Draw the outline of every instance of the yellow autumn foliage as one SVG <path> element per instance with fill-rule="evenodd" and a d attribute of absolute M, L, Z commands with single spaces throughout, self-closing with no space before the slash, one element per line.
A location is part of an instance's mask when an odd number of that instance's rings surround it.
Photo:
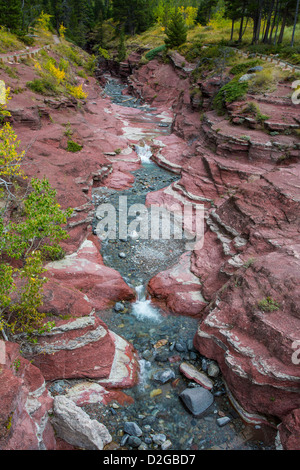
<path fill-rule="evenodd" d="M 66 75 L 64 70 L 62 70 L 58 68 L 53 64 L 51 63 L 49 66 L 49 70 L 52 76 L 55 77 L 58 82 L 59 83 L 64 80 Z"/>
<path fill-rule="evenodd" d="M 63 39 L 65 38 L 65 33 L 67 29 L 63 24 L 64 23 L 62 23 L 59 28 L 59 34 L 62 40 Z"/>
<path fill-rule="evenodd" d="M 7 110 L 7 106 L 6 103 L 11 99 L 10 92 L 10 87 L 5 88 L 5 83 L 2 81 L 0 81 L 0 121 L 2 122 L 6 117 L 10 117 L 11 113 Z"/>
<path fill-rule="evenodd" d="M 75 86 L 67 85 L 67 88 L 70 94 L 77 99 L 84 99 L 88 97 L 88 93 L 85 93 L 82 88 L 82 83 L 81 85 Z"/>
<path fill-rule="evenodd" d="M 18 148 L 21 142 L 17 140 L 17 136 L 9 123 L 5 123 L 0 130 L 0 177 L 8 181 L 19 176 L 25 178 L 25 177 L 20 165 L 25 155 L 25 151 L 18 153 Z"/>

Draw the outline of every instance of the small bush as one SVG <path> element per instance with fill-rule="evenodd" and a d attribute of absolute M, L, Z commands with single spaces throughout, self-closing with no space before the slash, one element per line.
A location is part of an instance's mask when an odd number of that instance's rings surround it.
<path fill-rule="evenodd" d="M 240 99 L 244 97 L 248 90 L 248 82 L 240 82 L 236 79 L 234 79 L 228 83 L 221 88 L 215 98 L 213 103 L 215 109 L 219 112 L 223 112 L 226 107 L 226 103 L 231 103 Z"/>
<path fill-rule="evenodd" d="M 67 85 L 67 89 L 70 94 L 77 99 L 83 99 L 87 98 L 88 94 L 83 91 L 82 86 L 82 85 L 75 86 Z"/>
<path fill-rule="evenodd" d="M 26 46 L 33 46 L 35 42 L 33 38 L 27 35 L 19 34 L 21 35 L 17 36 L 19 40 L 23 42 Z"/>
<path fill-rule="evenodd" d="M 242 63 L 236 64 L 235 67 L 234 65 L 230 71 L 231 74 L 236 75 L 240 75 L 246 73 L 249 69 L 259 65 L 261 64 L 261 60 L 257 59 L 255 60 L 249 61 Z"/>
<path fill-rule="evenodd" d="M 84 69 L 88 75 L 93 76 L 95 71 L 96 65 L 96 57 L 93 55 L 91 55 L 88 59 L 83 65 Z"/>
<path fill-rule="evenodd" d="M 254 74 L 253 73 L 253 78 L 251 78 L 250 89 L 251 92 L 256 93 L 265 91 L 269 90 L 275 85 L 276 79 L 274 71 L 270 68 L 268 68 Z"/>
<path fill-rule="evenodd" d="M 191 62 L 200 57 L 202 50 L 202 43 L 198 41 L 199 42 L 192 43 L 194 44 L 188 46 L 187 50 L 184 55 L 189 62 Z"/>
<path fill-rule="evenodd" d="M 280 304 L 269 296 L 264 299 L 262 299 L 259 303 L 258 301 L 258 306 L 262 311 L 267 312 L 272 312 L 280 309 Z"/>
<path fill-rule="evenodd" d="M 67 72 L 70 66 L 69 62 L 63 58 L 60 58 L 59 65 L 59 69 L 64 71 Z"/>
<path fill-rule="evenodd" d="M 151 50 L 145 54 L 146 59 L 150 61 L 151 60 L 152 60 L 161 52 L 165 51 L 166 49 L 166 45 L 161 45 Z"/>
<path fill-rule="evenodd" d="M 50 79 L 46 78 L 43 78 L 39 79 L 35 79 L 32 81 L 26 83 L 26 86 L 33 91 L 40 94 L 45 95 L 53 95 L 57 94 L 57 89 L 55 85 Z"/>
<path fill-rule="evenodd" d="M 256 121 L 262 124 L 267 120 L 269 119 L 269 116 L 265 115 L 262 114 L 257 104 L 253 102 L 249 102 L 249 104 L 244 108 L 243 113 L 251 115 L 256 119 Z"/>
<path fill-rule="evenodd" d="M 75 153 L 81 151 L 83 147 L 75 141 L 69 140 L 67 144 L 67 151 Z"/>

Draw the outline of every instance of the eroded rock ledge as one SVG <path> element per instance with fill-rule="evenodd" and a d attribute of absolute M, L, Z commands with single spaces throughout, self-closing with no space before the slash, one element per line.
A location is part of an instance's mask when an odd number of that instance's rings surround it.
<path fill-rule="evenodd" d="M 130 82 L 132 89 L 156 105 L 170 106 L 175 115 L 172 135 L 161 139 L 153 157 L 158 164 L 179 174 L 182 179 L 165 189 L 147 195 L 147 204 L 156 204 L 170 209 L 174 203 L 191 202 L 204 205 L 206 210 L 204 244 L 201 250 L 192 252 L 182 271 L 182 259 L 172 268 L 154 277 L 149 284 L 149 290 L 154 300 L 176 313 L 198 315 L 199 325 L 194 342 L 196 348 L 205 356 L 218 361 L 233 402 L 245 420 L 254 422 L 265 421 L 275 427 L 280 421 L 278 440 L 282 434 L 283 448 L 299 448 L 292 436 L 299 432 L 300 380 L 299 364 L 293 363 L 296 343 L 300 341 L 299 212 L 299 166 L 300 148 L 299 138 L 293 133 L 299 112 L 290 100 L 291 93 L 286 84 L 278 84 L 278 91 L 268 96 L 250 96 L 228 109 L 230 120 L 218 116 L 211 108 L 212 99 L 218 88 L 217 79 L 199 83 L 201 102 L 205 113 L 201 122 L 195 109 L 202 109 L 189 96 L 189 80 L 185 70 L 171 63 L 162 65 L 155 60 L 136 71 Z M 242 112 L 246 102 L 257 100 L 269 116 L 265 130 L 246 119 Z M 175 99 L 176 91 L 181 90 L 180 99 Z M 188 286 L 192 274 L 197 279 Z M 197 296 L 196 309 L 192 300 Z M 272 137 L 269 131 L 277 132 Z"/>
<path fill-rule="evenodd" d="M 201 354 L 218 361 L 233 401 L 244 419 L 254 422 L 266 421 L 278 428 L 278 448 L 296 449 L 298 445 L 294 437 L 299 431 L 299 365 L 292 363 L 293 345 L 299 338 L 299 245 L 299 140 L 293 135 L 279 135 L 271 142 L 269 136 L 241 117 L 240 108 L 231 108 L 232 124 L 219 118 L 210 108 L 211 98 L 219 85 L 205 82 L 199 84 L 203 99 L 197 103 L 190 93 L 190 71 L 194 68 L 176 56 L 166 65 L 155 60 L 139 68 L 134 57 L 135 71 L 129 82 L 130 90 L 174 117 L 172 135 L 160 138 L 154 145 L 154 158 L 156 162 L 180 175 L 180 180 L 164 190 L 148 194 L 147 202 L 170 207 L 174 202 L 184 204 L 186 200 L 205 205 L 206 221 L 203 248 L 181 258 L 176 266 L 152 279 L 149 285 L 152 297 L 176 313 L 198 315 L 199 325 L 194 342 Z M 20 356 L 17 344 L 0 342 L 1 375 L 4 400 L 1 415 L 1 448 L 59 449 L 47 416 L 54 403 L 45 386 L 45 379 L 86 377 L 96 379 L 99 393 L 132 386 L 136 380 L 137 362 L 131 345 L 110 331 L 95 313 L 95 309 L 104 307 L 121 298 L 133 299 L 134 295 L 116 273 L 104 266 L 89 228 L 93 212 L 91 190 L 93 186 L 108 183 L 128 187 L 132 183 L 130 171 L 139 167 L 124 131 L 124 117 L 118 115 L 117 108 L 101 94 L 94 80 L 86 84 L 90 97 L 81 111 L 75 113 L 74 102 L 50 100 L 35 96 L 27 89 L 10 103 L 14 126 L 25 150 L 28 176 L 46 175 L 57 192 L 59 201 L 63 208 L 70 206 L 77 208 L 69 225 L 70 240 L 63 245 L 68 255 L 65 260 L 48 265 L 48 281 L 45 291 L 45 310 L 57 324 L 51 334 L 41 336 L 37 345 L 27 350 L 27 354 L 34 364 Z M 64 131 L 67 121 L 72 127 L 78 140 L 85 144 L 79 158 L 66 152 Z M 279 113 L 272 119 L 270 129 L 287 130 Z M 208 112 L 201 121 L 198 110 L 201 105 Z M 125 76 L 134 69 L 128 64 L 122 69 Z M 115 149 L 122 149 L 122 159 L 115 159 Z M 24 83 L 33 77 L 27 68 Z"/>

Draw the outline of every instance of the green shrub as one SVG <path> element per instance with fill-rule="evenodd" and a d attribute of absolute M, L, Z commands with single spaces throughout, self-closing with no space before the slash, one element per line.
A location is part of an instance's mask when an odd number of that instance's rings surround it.
<path fill-rule="evenodd" d="M 268 115 L 263 115 L 260 110 L 258 105 L 257 104 L 253 102 L 249 102 L 247 106 L 243 109 L 243 113 L 252 115 L 255 118 L 257 122 L 263 124 L 267 119 L 268 121 L 269 117 Z"/>
<path fill-rule="evenodd" d="M 262 61 L 258 59 L 254 60 L 241 63 L 234 65 L 230 71 L 231 74 L 236 75 L 240 75 L 245 73 L 251 68 L 260 65 Z"/>
<path fill-rule="evenodd" d="M 198 41 L 194 43 L 193 43 L 187 47 L 187 49 L 184 55 L 186 57 L 187 61 L 191 62 L 200 57 L 201 56 L 202 48 L 202 43 Z"/>
<path fill-rule="evenodd" d="M 167 36 L 165 40 L 165 43 L 167 47 L 172 49 L 177 48 L 186 42 L 187 38 L 187 28 L 185 22 L 181 14 L 177 9 L 172 16 L 167 28 L 166 33 Z"/>
<path fill-rule="evenodd" d="M 83 147 L 75 141 L 69 140 L 67 144 L 67 151 L 75 153 L 81 151 Z"/>
<path fill-rule="evenodd" d="M 33 46 L 35 42 L 33 38 L 27 35 L 20 34 L 19 37 L 17 34 L 18 39 L 23 42 L 26 46 Z"/>
<path fill-rule="evenodd" d="M 221 88 L 215 98 L 213 104 L 215 109 L 219 112 L 224 111 L 227 103 L 231 103 L 240 99 L 244 97 L 248 90 L 248 82 L 239 82 L 238 79 L 234 79 L 228 83 Z"/>
<path fill-rule="evenodd" d="M 31 190 L 23 202 L 23 210 L 22 217 L 12 221 L 8 221 L 5 213 L 0 214 L 0 331 L 5 339 L 11 334 L 26 332 L 32 341 L 36 330 L 44 332 L 51 327 L 50 323 L 44 323 L 46 315 L 40 311 L 43 301 L 43 286 L 46 281 L 44 263 L 45 259 L 57 259 L 63 257 L 63 251 L 59 244 L 62 240 L 66 240 L 69 236 L 64 227 L 72 213 L 72 209 L 62 210 L 56 199 L 56 192 L 50 185 L 47 179 L 39 180 L 34 177 L 31 181 Z"/>
<path fill-rule="evenodd" d="M 26 83 L 26 86 L 33 91 L 40 94 L 45 95 L 55 95 L 59 92 L 58 91 L 55 85 L 50 79 L 46 78 L 43 78 L 39 79 L 35 79 L 32 81 Z"/>
<path fill-rule="evenodd" d="M 60 58 L 59 64 L 58 65 L 59 69 L 64 71 L 67 72 L 70 66 L 69 62 L 63 58 Z"/>
<path fill-rule="evenodd" d="M 83 65 L 84 69 L 88 75 L 93 76 L 94 72 L 95 72 L 96 64 L 96 57 L 93 55 L 91 55 L 88 59 Z"/>
<path fill-rule="evenodd" d="M 280 309 L 280 304 L 269 296 L 265 298 L 258 302 L 258 306 L 262 311 L 267 312 L 272 312 Z"/>
<path fill-rule="evenodd" d="M 164 51 L 165 49 L 166 51 L 166 45 L 161 45 L 151 50 L 145 54 L 146 59 L 149 60 L 153 60 L 159 53 Z"/>

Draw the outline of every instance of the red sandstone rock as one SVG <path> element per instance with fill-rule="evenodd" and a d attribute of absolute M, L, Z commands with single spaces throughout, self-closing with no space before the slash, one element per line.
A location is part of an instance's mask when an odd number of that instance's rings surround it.
<path fill-rule="evenodd" d="M 163 64 L 154 59 L 144 66 L 136 70 L 133 76 L 130 77 L 130 90 L 134 91 L 134 93 L 142 96 L 144 100 L 153 104 L 156 106 L 169 107 L 178 103 L 178 98 L 180 97 L 181 102 L 188 105 L 190 103 L 189 84 L 189 78 L 186 74 L 183 80 L 174 68 L 172 64 Z"/>
<path fill-rule="evenodd" d="M 49 263 L 46 265 L 47 275 L 50 279 L 62 281 L 67 288 L 74 288 L 86 294 L 91 305 L 98 310 L 111 306 L 116 302 L 120 300 L 134 300 L 135 294 L 131 288 L 127 285 L 119 273 L 113 269 L 104 265 L 99 251 L 94 242 L 95 237 L 90 237 L 90 239 L 85 240 L 77 252 L 67 256 L 62 260 Z"/>
<path fill-rule="evenodd" d="M 101 320 L 93 315 L 89 315 L 72 320 L 64 320 L 56 321 L 56 325 L 50 332 L 38 337 L 38 343 L 34 345 L 27 345 L 24 349 L 25 353 L 41 371 L 46 380 L 52 380 L 70 378 L 87 378 L 101 380 L 100 384 L 105 383 L 107 388 L 123 388 L 133 386 L 137 379 L 138 364 L 135 355 L 134 348 L 128 343 L 117 335 L 113 334 Z"/>
<path fill-rule="evenodd" d="M 55 380 L 61 378 L 76 378 L 83 377 L 96 378 L 108 375 L 113 362 L 114 352 L 114 345 L 106 326 L 101 320 L 93 316 L 86 316 L 71 320 L 64 320 L 56 321 L 56 325 L 49 333 L 39 337 L 37 345 L 29 345 L 26 349 L 26 357 L 32 359 L 34 364 L 41 370 L 46 380 Z"/>
<path fill-rule="evenodd" d="M 178 154 L 167 147 L 156 151 L 154 159 L 163 166 L 181 175 L 181 179 L 169 187 L 147 195 L 147 203 L 170 208 L 175 202 L 183 204 L 187 201 L 204 204 L 207 211 L 207 221 L 203 249 L 192 252 L 190 269 L 201 282 L 200 292 L 205 300 L 213 303 L 198 312 L 201 318 L 195 344 L 201 354 L 218 361 L 225 380 L 233 396 L 233 401 L 238 402 L 244 407 L 244 415 L 252 422 L 259 422 L 259 414 L 274 415 L 284 420 L 286 415 L 299 407 L 299 370 L 292 362 L 292 343 L 296 340 L 299 329 L 299 265 L 298 261 L 299 255 L 299 197 L 298 180 L 299 166 L 294 158 L 299 156 L 299 141 L 294 134 L 273 137 L 260 130 L 236 121 L 239 126 L 233 128 L 228 121 L 209 111 L 202 122 L 197 143 L 190 150 L 189 155 Z M 178 297 L 185 284 L 178 274 L 176 283 L 167 270 L 149 281 L 149 292 L 170 309 L 183 313 L 185 309 Z M 270 126 L 276 125 L 276 130 L 293 129 L 293 121 L 296 110 L 289 105 L 284 109 L 282 100 L 269 96 L 259 103 L 263 110 L 270 112 Z M 172 104 L 177 113 L 176 124 L 172 127 L 180 137 L 188 135 L 182 132 L 185 118 L 190 112 L 185 100 Z M 274 298 L 282 308 L 269 312 L 260 312 L 256 305 L 266 297 Z M 208 108 L 218 85 L 206 83 L 202 88 L 202 96 Z M 143 73 L 141 70 L 131 85 L 151 97 L 149 89 L 141 85 Z M 150 85 L 156 76 L 155 63 L 147 68 Z M 232 116 L 238 116 L 238 108 L 232 107 Z M 288 160 L 283 160 L 283 152 Z"/>
<path fill-rule="evenodd" d="M 279 426 L 279 434 L 280 442 L 284 450 L 300 450 L 299 433 L 300 435 L 300 409 L 294 409 L 289 415 L 285 417 L 283 421 Z"/>
<path fill-rule="evenodd" d="M 56 450 L 56 443 L 53 430 L 48 419 L 48 414 L 52 408 L 52 400 L 46 388 L 44 379 L 39 369 L 21 356 L 19 350 L 19 346 L 14 343 L 0 341 L 0 391 L 1 399 L 0 422 L 0 449 L 5 450 Z"/>
<path fill-rule="evenodd" d="M 39 309 L 41 312 L 46 313 L 49 318 L 52 315 L 56 317 L 63 316 L 79 317 L 89 315 L 91 312 L 93 307 L 86 296 L 81 292 L 75 288 L 66 286 L 59 281 L 54 280 L 50 280 L 43 286 L 43 305 Z"/>
<path fill-rule="evenodd" d="M 294 409 L 299 407 L 299 397 L 298 392 L 300 377 L 298 367 L 292 363 L 293 343 L 298 338 L 299 324 L 299 248 L 297 231 L 299 208 L 299 198 L 295 176 L 288 168 L 280 170 L 265 174 L 264 178 L 250 183 L 236 195 L 219 207 L 215 217 L 215 233 L 219 242 L 210 241 L 210 246 L 223 245 L 223 263 L 218 262 L 218 256 L 208 271 L 202 268 L 204 260 L 209 258 L 209 253 L 194 253 L 193 271 L 200 277 L 207 300 L 215 301 L 203 312 L 194 344 L 202 354 L 218 361 L 225 379 L 231 392 L 247 411 L 277 416 L 282 419 Z M 213 281 L 221 271 L 224 278 L 223 287 L 218 286 L 219 290 L 214 295 L 212 285 Z M 265 310 L 260 308 L 269 298 L 275 309 Z M 220 236 L 226 233 L 228 241 Z M 233 243 L 239 239 L 245 242 Z M 276 216 L 277 226 L 273 225 Z M 264 205 L 257 203 L 264 200 Z"/>
<path fill-rule="evenodd" d="M 123 405 L 128 404 L 132 404 L 134 401 L 134 399 L 123 392 L 119 390 L 107 390 L 102 386 L 96 383 L 92 382 L 82 382 L 75 385 L 68 390 L 66 397 L 74 401 L 77 406 L 83 406 L 87 404 L 99 403 L 108 404 L 112 403 Z"/>
<path fill-rule="evenodd" d="M 299 328 L 299 219 L 299 164 L 299 143 L 294 135 L 281 135 L 271 140 L 269 135 L 253 127 L 252 121 L 232 127 L 228 121 L 209 111 L 201 123 L 198 115 L 190 107 L 189 78 L 174 66 L 180 65 L 174 58 L 173 64 L 160 64 L 154 60 L 137 70 L 131 80 L 131 89 L 165 110 L 171 106 L 176 115 L 173 128 L 180 137 L 199 141 L 185 151 L 173 152 L 165 148 L 156 154 L 161 163 L 181 174 L 181 180 L 172 187 L 148 196 L 148 202 L 167 206 L 180 199 L 183 205 L 185 198 L 205 204 L 208 214 L 204 249 L 193 252 L 189 269 L 201 281 L 201 293 L 211 304 L 202 311 L 195 343 L 200 352 L 218 361 L 226 383 L 238 401 L 246 408 L 247 415 L 259 413 L 275 415 L 282 419 L 282 443 L 288 448 L 296 445 L 290 433 L 299 427 L 296 409 L 299 409 L 299 373 L 295 365 L 291 364 L 291 345 Z M 130 129 L 121 114 L 116 116 L 117 108 L 107 100 L 100 99 L 92 81 L 89 86 L 90 98 L 82 113 L 75 113 L 74 102 L 39 99 L 37 107 L 27 108 L 32 95 L 29 91 L 13 97 L 11 107 L 18 135 L 27 149 L 26 166 L 29 176 L 46 174 L 58 192 L 59 201 L 63 207 L 75 206 L 76 210 L 68 227 L 71 237 L 66 247 L 69 253 L 74 253 L 86 239 L 87 229 L 93 209 L 90 204 L 91 188 L 96 179 L 98 185 L 105 181 L 116 186 L 122 183 L 126 168 L 104 154 L 118 148 L 125 149 L 129 141 L 136 141 L 140 135 L 136 121 Z M 174 311 L 183 309 L 181 294 L 188 294 L 191 303 L 190 293 L 185 291 L 186 276 L 172 275 L 171 269 L 164 280 L 160 275 L 149 282 Z M 85 251 L 79 256 L 79 267 L 91 263 L 93 282 L 83 283 L 83 275 L 77 279 L 79 288 L 83 287 L 97 306 L 107 302 L 90 287 L 101 277 L 97 266 L 101 266 L 101 261 Z M 121 367 L 107 367 L 105 380 L 116 386 L 131 382 L 133 368 L 128 354 Z M 80 134 L 84 143 L 84 151 L 70 155 L 63 147 L 64 125 L 69 121 Z M 287 108 L 282 106 L 282 90 L 279 96 L 259 97 L 270 110 L 270 99 L 281 107 L 290 130 L 292 125 L 290 118 L 297 109 L 287 116 Z M 218 85 L 214 81 L 201 85 L 204 106 L 207 110 Z M 281 308 L 272 312 L 260 312 L 257 302 L 268 295 L 277 301 Z M 268 129 L 287 129 L 273 106 Z M 34 77 L 23 64 L 20 68 L 24 83 Z M 74 332 L 69 336 L 61 334 L 71 345 L 79 340 Z M 234 118 L 239 116 L 239 109 L 233 106 L 229 111 Z M 108 344 L 116 343 L 113 334 L 106 333 Z M 66 271 L 60 270 L 65 282 L 72 282 Z M 128 346 L 123 344 L 119 349 L 120 357 L 126 351 Z M 84 371 L 90 358 L 92 348 L 85 358 Z M 64 368 L 69 352 L 58 367 Z M 84 330 L 93 337 L 93 327 Z M 17 390 L 18 384 L 12 383 L 12 389 Z M 210 211 L 213 206 L 217 207 L 217 212 Z M 128 63 L 122 68 L 128 70 Z M 130 184 L 130 177 L 124 185 Z M 54 300 L 54 310 L 58 308 Z"/>
<path fill-rule="evenodd" d="M 201 284 L 199 280 L 190 270 L 190 253 L 186 252 L 180 259 L 178 264 L 169 269 L 158 274 L 149 281 L 147 288 L 154 301 L 158 301 L 166 309 L 174 313 L 190 316 L 198 316 L 202 310 L 206 307 L 206 303 L 201 294 Z"/>
<path fill-rule="evenodd" d="M 212 389 L 214 385 L 213 381 L 210 379 L 203 373 L 198 370 L 193 366 L 192 365 L 185 362 L 183 362 L 182 364 L 181 362 L 179 369 L 181 373 L 182 373 L 188 378 L 198 383 L 204 388 L 208 390 Z"/>

